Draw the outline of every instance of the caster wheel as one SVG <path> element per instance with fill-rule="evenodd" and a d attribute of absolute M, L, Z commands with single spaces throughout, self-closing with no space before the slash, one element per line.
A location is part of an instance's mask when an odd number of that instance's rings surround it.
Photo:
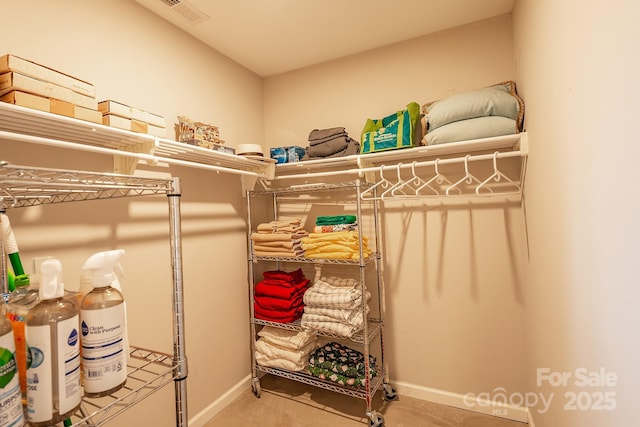
<path fill-rule="evenodd" d="M 384 420 L 381 415 L 377 414 L 373 414 L 370 418 L 369 425 L 371 427 L 384 427 Z"/>
<path fill-rule="evenodd" d="M 389 401 L 395 400 L 397 397 L 397 393 L 395 389 L 390 385 L 389 384 L 385 384 L 383 385 L 384 389 L 384 400 Z"/>
<path fill-rule="evenodd" d="M 252 383 L 252 391 L 256 398 L 260 398 L 261 396 L 261 391 L 260 384 L 259 380 L 254 380 Z"/>

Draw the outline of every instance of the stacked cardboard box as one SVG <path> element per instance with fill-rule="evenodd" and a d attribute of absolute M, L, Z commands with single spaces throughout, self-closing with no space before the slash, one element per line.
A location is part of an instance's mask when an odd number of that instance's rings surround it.
<path fill-rule="evenodd" d="M 159 115 L 128 106 L 122 103 L 110 100 L 98 102 L 98 109 L 102 114 L 102 123 L 111 126 L 136 132 L 147 133 L 154 136 L 166 138 L 166 121 L 164 117 Z"/>
<path fill-rule="evenodd" d="M 35 109 L 98 123 L 102 123 L 102 116 L 98 109 L 98 104 L 95 97 L 95 89 L 92 84 L 56 70 L 10 54 L 0 56 L 0 101 Z"/>

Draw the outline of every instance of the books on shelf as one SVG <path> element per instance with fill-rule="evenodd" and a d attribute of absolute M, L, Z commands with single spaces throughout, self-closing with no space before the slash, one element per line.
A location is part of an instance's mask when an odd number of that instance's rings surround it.
<path fill-rule="evenodd" d="M 109 100 L 98 103 L 95 97 L 95 89 L 92 84 L 46 66 L 10 54 L 0 55 L 0 101 L 38 110 L 66 116 L 137 132 L 146 133 L 159 137 L 166 137 L 166 119 L 162 116 L 129 106 L 119 102 Z"/>
<path fill-rule="evenodd" d="M 106 100 L 98 103 L 98 110 L 105 114 L 109 114 L 131 119 L 138 120 L 157 127 L 165 127 L 166 124 L 165 117 L 133 107 L 128 106 L 122 103 L 111 100 Z"/>
<path fill-rule="evenodd" d="M 20 106 L 37 110 L 66 116 L 101 124 L 102 122 L 102 115 L 99 111 L 86 108 L 64 101 L 45 97 L 19 91 L 10 91 L 0 97 L 0 101 Z"/>
<path fill-rule="evenodd" d="M 69 102 L 90 109 L 97 110 L 98 104 L 95 98 L 80 94 L 72 90 L 47 81 L 40 80 L 12 71 L 0 74 L 0 96 L 8 92 L 15 90 L 25 92 Z"/>
<path fill-rule="evenodd" d="M 6 54 L 0 57 L 0 73 L 11 71 L 43 81 L 49 82 L 89 97 L 95 98 L 95 89 L 94 85 L 85 81 L 56 70 L 16 56 L 11 54 Z"/>

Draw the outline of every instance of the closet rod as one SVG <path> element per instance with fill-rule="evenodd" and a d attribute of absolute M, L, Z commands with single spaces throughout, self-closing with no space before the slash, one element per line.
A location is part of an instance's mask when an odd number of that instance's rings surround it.
<path fill-rule="evenodd" d="M 61 148 L 66 148 L 93 152 L 97 153 L 115 155 L 119 156 L 130 157 L 155 163 L 166 163 L 183 166 L 208 170 L 249 176 L 259 178 L 259 174 L 253 172 L 194 162 L 157 156 L 151 154 L 139 153 L 124 151 L 108 148 L 81 144 L 36 136 L 19 134 L 0 130 L 0 140 L 6 140 L 18 142 L 33 143 Z"/>
<path fill-rule="evenodd" d="M 395 165 L 384 165 L 373 167 L 364 167 L 356 169 L 351 169 L 338 171 L 316 172 L 278 176 L 276 176 L 272 181 L 290 179 L 311 178 L 344 175 L 357 175 L 361 176 L 367 172 L 376 172 L 381 170 L 381 168 L 387 168 L 397 170 L 398 168 L 403 169 L 435 165 L 437 160 L 439 165 L 461 163 L 465 163 L 465 157 L 457 157 L 455 158 L 431 160 L 427 161 L 406 163 Z M 526 153 L 520 150 L 515 151 L 501 152 L 497 155 L 497 158 L 526 157 Z M 492 160 L 496 154 L 481 154 L 483 155 L 468 156 L 466 159 L 468 162 L 475 161 Z M 361 165 L 361 158 L 358 158 L 358 164 Z"/>

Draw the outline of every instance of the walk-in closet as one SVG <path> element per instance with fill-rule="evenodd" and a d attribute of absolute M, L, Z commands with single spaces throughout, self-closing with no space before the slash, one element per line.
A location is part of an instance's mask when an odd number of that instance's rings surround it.
<path fill-rule="evenodd" d="M 82 398 L 81 410 L 67 421 L 76 425 L 233 426 L 408 425 L 580 427 L 631 426 L 640 423 L 634 400 L 640 377 L 633 355 L 640 342 L 631 329 L 638 321 L 636 272 L 638 148 L 634 132 L 640 63 L 635 56 L 640 8 L 634 1 L 596 2 L 533 0 L 355 2 L 149 0 L 96 2 L 28 0 L 4 4 L 0 31 L 0 115 L 0 213 L 8 217 L 27 276 L 48 256 L 60 260 L 65 289 L 76 292 L 84 282 L 83 267 L 89 255 L 123 248 L 119 281 L 125 301 L 130 378 L 115 397 Z M 448 141 L 433 133 L 434 106 L 441 101 L 495 87 L 517 105 L 517 115 L 490 122 L 483 131 L 514 126 L 512 131 Z M 363 134 L 375 121 L 404 110 L 419 116 L 408 147 L 376 151 Z M 354 376 L 331 377 L 324 359 L 342 351 L 357 363 L 340 367 Z M 291 294 L 284 307 L 265 285 L 313 288 L 317 295 Z M 277 364 L 283 337 L 300 339 L 294 363 Z M 322 305 L 327 291 L 339 286 L 352 305 Z M 345 234 L 344 240 L 327 242 L 314 234 L 324 226 Z M 4 245 L 2 270 L 14 270 L 15 247 Z M 40 78 L 29 75 L 18 58 L 40 65 Z M 334 129 L 339 129 L 339 144 L 317 145 Z M 72 86 L 43 95 L 49 84 Z M 264 231 L 292 235 L 288 241 Z"/>

